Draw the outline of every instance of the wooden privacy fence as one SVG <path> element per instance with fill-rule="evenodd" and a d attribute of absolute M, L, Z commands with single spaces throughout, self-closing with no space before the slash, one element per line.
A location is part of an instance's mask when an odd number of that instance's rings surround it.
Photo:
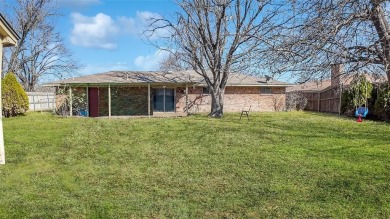
<path fill-rule="evenodd" d="M 330 88 L 323 91 L 311 92 L 306 91 L 301 93 L 307 98 L 307 104 L 305 108 L 307 110 L 322 112 L 336 113 L 340 113 L 341 91 L 341 89 L 335 88 Z"/>
<path fill-rule="evenodd" d="M 39 111 L 54 110 L 55 108 L 55 95 L 54 93 L 46 92 L 27 92 L 27 94 L 29 101 L 29 110 L 32 111 Z"/>

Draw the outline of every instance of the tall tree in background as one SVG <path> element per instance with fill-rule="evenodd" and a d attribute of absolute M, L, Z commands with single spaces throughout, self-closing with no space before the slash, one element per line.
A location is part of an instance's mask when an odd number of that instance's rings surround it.
<path fill-rule="evenodd" d="M 270 56 L 282 61 L 278 65 L 272 66 L 279 71 L 290 71 L 301 77 L 303 81 L 313 78 L 321 78 L 328 77 L 330 65 L 335 64 L 344 64 L 344 68 L 345 73 L 353 73 L 365 71 L 383 75 L 390 81 L 390 30 L 388 13 L 387 13 L 389 1 L 383 0 L 338 0 L 334 1 L 326 0 L 300 0 L 293 3 L 293 12 L 295 17 L 294 21 L 295 25 L 290 28 L 286 28 L 283 38 L 273 50 Z"/>
<path fill-rule="evenodd" d="M 153 38 L 156 32 L 169 32 L 165 36 L 165 44 L 157 46 L 160 48 L 168 48 L 172 51 L 176 51 L 180 52 L 180 59 L 203 77 L 209 88 L 212 102 L 210 116 L 213 117 L 221 117 L 223 114 L 223 99 L 226 85 L 231 72 L 239 72 L 243 70 L 247 72 L 251 69 L 254 69 L 254 63 L 259 64 L 260 60 L 264 59 L 271 40 L 279 34 L 279 28 L 289 21 L 286 5 L 284 1 L 260 0 L 183 0 L 176 2 L 180 9 L 171 20 L 163 17 L 153 19 L 146 33 Z"/>
<path fill-rule="evenodd" d="M 66 48 L 60 35 L 54 28 L 54 21 L 59 15 L 52 0 L 17 0 L 13 12 L 16 16 L 14 19 L 13 25 L 20 37 L 20 39 L 17 46 L 9 49 L 6 53 L 5 66 L 5 72 L 14 72 L 26 91 L 33 91 L 38 82 L 46 77 L 50 77 L 63 78 L 63 77 L 73 75 L 79 67 L 78 63 L 73 60 L 70 51 Z"/>
<path fill-rule="evenodd" d="M 159 63 L 158 64 L 159 70 L 167 72 L 168 71 L 178 71 L 187 70 L 191 69 L 191 65 L 190 67 L 187 63 L 182 60 L 183 54 L 182 54 L 178 52 L 170 52 L 168 56 Z"/>

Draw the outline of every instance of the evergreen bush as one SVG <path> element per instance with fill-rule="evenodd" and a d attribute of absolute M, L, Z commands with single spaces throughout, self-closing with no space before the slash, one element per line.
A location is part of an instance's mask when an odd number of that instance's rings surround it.
<path fill-rule="evenodd" d="M 26 93 L 21 85 L 17 80 L 14 74 L 12 73 L 8 73 L 2 81 L 2 112 L 5 117 L 12 117 L 25 113 L 29 108 L 29 104 L 28 97 Z"/>
<path fill-rule="evenodd" d="M 358 107 L 362 106 L 363 104 L 367 105 L 367 100 L 371 97 L 371 93 L 373 89 L 373 86 L 371 82 L 367 80 L 366 76 L 364 75 L 356 75 L 352 81 L 351 82 L 349 90 L 350 90 L 352 97 L 352 102 L 353 106 Z"/>

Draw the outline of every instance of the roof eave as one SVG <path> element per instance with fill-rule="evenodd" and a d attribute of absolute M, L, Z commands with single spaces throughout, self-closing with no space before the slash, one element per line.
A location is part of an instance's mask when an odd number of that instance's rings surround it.
<path fill-rule="evenodd" d="M 286 84 L 227 84 L 227 86 L 240 86 L 245 87 L 243 86 L 248 87 L 289 87 L 294 85 Z"/>
<path fill-rule="evenodd" d="M 42 85 L 42 86 L 47 87 L 67 86 L 106 86 L 110 85 L 117 86 L 145 86 L 149 85 L 156 86 L 162 86 L 167 85 L 165 86 L 180 85 L 184 85 L 189 84 L 187 85 L 197 84 L 194 82 L 180 82 L 176 83 L 156 82 L 136 83 L 128 83 L 123 82 L 119 83 L 115 82 L 116 83 L 110 82 L 70 82 L 72 83 L 66 82 L 61 82 L 57 83 L 47 83 Z"/>
<path fill-rule="evenodd" d="M 151 82 L 139 83 L 119 82 L 121 83 L 115 82 L 60 82 L 56 83 L 48 83 L 43 85 L 43 86 L 48 87 L 63 86 L 72 85 L 89 85 L 89 86 L 93 85 L 98 86 L 119 85 L 125 85 L 129 86 L 130 85 L 136 86 L 149 85 L 147 84 L 154 85 L 171 85 L 169 86 L 176 85 L 184 85 L 186 84 L 200 86 L 208 86 L 204 83 L 192 82 L 179 82 L 175 83 L 163 82 Z M 228 84 L 225 86 L 238 87 L 290 87 L 294 85 L 289 84 Z"/>
<path fill-rule="evenodd" d="M 20 37 L 17 33 L 8 22 L 0 12 L 0 20 L 1 22 L 4 26 L 4 28 L 3 28 L 6 33 L 5 39 L 3 41 L 4 46 L 14 46 L 20 38 Z"/>

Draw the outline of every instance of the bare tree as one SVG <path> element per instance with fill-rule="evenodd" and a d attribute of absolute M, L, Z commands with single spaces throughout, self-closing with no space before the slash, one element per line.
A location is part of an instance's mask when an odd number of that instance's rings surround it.
<path fill-rule="evenodd" d="M 178 52 L 172 52 L 170 53 L 169 53 L 168 57 L 162 60 L 159 64 L 159 69 L 162 71 L 176 71 L 187 70 L 191 68 L 185 61 L 181 58 L 183 54 L 182 54 Z"/>
<path fill-rule="evenodd" d="M 226 85 L 231 72 L 236 72 L 254 70 L 259 70 L 259 63 L 264 58 L 271 41 L 279 34 L 279 28 L 290 21 L 288 15 L 285 1 L 279 1 L 265 0 L 261 1 L 255 0 L 182 0 L 177 2 L 180 9 L 171 20 L 163 17 L 153 19 L 146 33 L 154 39 L 156 33 L 165 31 L 165 44 L 156 46 L 180 52 L 182 60 L 203 77 L 209 88 L 212 100 L 210 117 L 222 117 L 223 113 L 223 99 Z"/>
<path fill-rule="evenodd" d="M 384 75 L 390 82 L 390 33 L 389 18 L 386 11 L 389 1 L 383 0 L 339 0 L 333 1 L 325 0 L 302 0 L 293 3 L 295 20 L 295 25 L 285 29 L 282 39 L 278 45 L 279 47 L 274 49 L 271 56 L 282 61 L 283 65 L 276 65 L 272 67 L 279 71 L 288 71 L 299 76 L 303 82 L 312 78 L 316 78 L 321 79 L 329 76 L 330 65 L 335 64 L 344 64 L 344 73 L 354 73 L 363 71 Z"/>
<path fill-rule="evenodd" d="M 13 24 L 20 37 L 20 39 L 17 46 L 6 51 L 5 66 L 5 72 L 13 72 L 18 78 L 26 91 L 33 91 L 37 83 L 45 77 L 52 77 L 60 78 L 74 74 L 79 67 L 78 63 L 73 60 L 70 51 L 66 48 L 60 35 L 54 28 L 54 21 L 59 15 L 52 0 L 18 0 L 14 8 L 15 17 Z"/>

